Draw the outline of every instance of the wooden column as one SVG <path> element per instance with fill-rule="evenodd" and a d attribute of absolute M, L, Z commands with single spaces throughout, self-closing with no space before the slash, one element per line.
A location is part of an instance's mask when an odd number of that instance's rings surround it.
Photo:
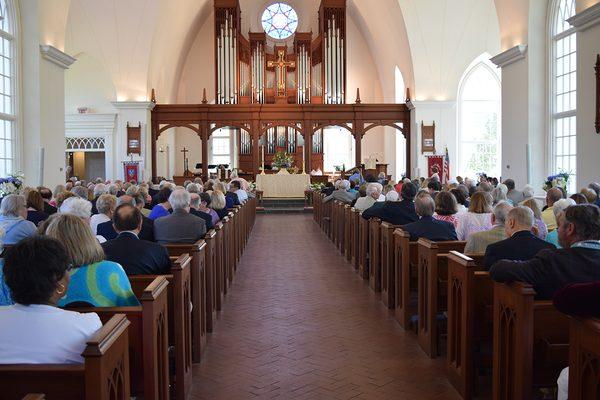
<path fill-rule="evenodd" d="M 304 144 L 305 162 L 305 172 L 309 174 L 312 169 L 312 147 L 313 141 L 312 122 L 309 120 L 305 120 L 303 124 L 304 136 L 304 140 L 305 146 Z"/>
<path fill-rule="evenodd" d="M 209 163 L 208 156 L 208 146 L 209 146 L 208 142 L 209 140 L 208 125 L 206 121 L 202 121 L 199 125 L 200 126 L 202 146 L 202 169 L 203 173 L 202 174 L 205 181 L 209 179 L 208 164 Z"/>
<path fill-rule="evenodd" d="M 361 166 L 361 143 L 364 132 L 364 122 L 361 120 L 355 120 L 353 126 L 354 135 L 355 141 L 355 166 Z"/>
<path fill-rule="evenodd" d="M 152 175 L 152 179 L 155 179 L 157 176 L 157 157 L 156 150 L 157 152 L 156 146 L 158 138 L 158 122 L 152 119 L 151 124 L 151 159 L 152 165 L 151 169 Z"/>
<path fill-rule="evenodd" d="M 260 172 L 260 168 L 262 161 L 261 157 L 262 157 L 260 148 L 259 144 L 260 136 L 260 126 L 259 122 L 258 117 L 253 115 L 253 120 L 251 121 L 250 132 L 252 139 L 252 151 L 253 167 L 253 171 L 256 181 L 256 177 Z"/>

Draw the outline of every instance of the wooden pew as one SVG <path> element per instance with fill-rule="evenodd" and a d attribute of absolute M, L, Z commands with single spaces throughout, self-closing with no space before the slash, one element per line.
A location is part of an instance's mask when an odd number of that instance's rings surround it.
<path fill-rule="evenodd" d="M 331 239 L 332 239 L 332 228 L 333 224 L 332 219 L 332 202 L 330 201 L 326 203 L 323 203 L 322 208 L 322 227 L 327 236 Z"/>
<path fill-rule="evenodd" d="M 84 364 L 8 364 L 0 365 L 0 385 L 3 400 L 19 400 L 28 393 L 34 392 L 45 393 L 48 400 L 130 400 L 128 328 L 130 324 L 124 314 L 116 314 L 107 322 L 88 343 L 82 355 L 84 359 Z"/>
<path fill-rule="evenodd" d="M 411 320 L 412 316 L 417 314 L 417 301 L 416 296 L 418 288 L 417 272 L 418 256 L 417 242 L 410 242 L 410 234 L 400 229 L 395 229 L 393 234 L 394 238 L 394 266 L 395 264 L 394 273 L 395 313 L 395 318 L 404 329 L 409 329 L 411 325 Z"/>
<path fill-rule="evenodd" d="M 192 284 L 191 289 L 192 296 L 191 300 L 193 305 L 192 310 L 192 359 L 194 363 L 200 362 L 201 354 L 205 346 L 206 340 L 206 267 L 205 248 L 206 244 L 204 240 L 200 239 L 195 244 L 165 244 L 170 256 L 178 257 L 183 254 L 188 254 L 191 258 L 191 267 L 190 271 Z"/>
<path fill-rule="evenodd" d="M 352 243 L 352 220 L 353 216 L 351 211 L 352 207 L 346 203 L 344 206 L 344 254 L 348 262 L 352 261 L 351 249 Z"/>
<path fill-rule="evenodd" d="M 134 293 L 138 294 L 141 288 L 157 278 L 169 280 L 168 297 L 168 338 L 168 344 L 173 346 L 175 354 L 175 375 L 171 379 L 175 398 L 187 398 L 192 386 L 192 361 L 193 357 L 192 334 L 192 312 L 191 308 L 192 288 L 192 279 L 191 275 L 192 259 L 188 254 L 182 254 L 174 260 L 171 270 L 171 274 L 156 277 L 151 275 L 133 275 L 129 277 Z M 143 348 L 144 353 L 151 351 L 152 341 Z M 151 355 L 148 360 L 144 359 L 144 366 L 152 360 Z M 158 368 L 160 372 L 165 369 L 164 364 Z M 154 381 L 145 377 L 144 382 Z M 166 372 L 168 372 L 168 364 L 166 364 Z M 163 395 L 156 398 L 165 398 Z"/>
<path fill-rule="evenodd" d="M 492 359 L 491 355 L 493 339 L 492 332 L 493 282 L 483 267 L 483 255 L 465 255 L 456 251 L 451 251 L 448 256 L 448 290 L 447 351 L 446 366 L 449 380 L 464 399 L 471 399 L 475 396 L 483 396 L 490 393 L 484 393 L 489 385 L 479 383 L 478 371 L 492 370 Z"/>
<path fill-rule="evenodd" d="M 359 244 L 358 249 L 359 265 L 358 272 L 360 276 L 364 279 L 369 279 L 369 221 L 359 216 L 358 222 L 359 228 L 358 227 L 359 235 Z"/>
<path fill-rule="evenodd" d="M 45 400 L 45 395 L 43 394 L 27 394 L 24 398 L 23 396 L 23 400 Z"/>
<path fill-rule="evenodd" d="M 395 252 L 393 231 L 400 226 L 391 224 L 387 222 L 381 222 L 380 243 L 380 249 L 381 281 L 381 294 L 382 302 L 390 309 L 395 309 Z"/>
<path fill-rule="evenodd" d="M 568 364 L 569 318 L 557 310 L 550 301 L 534 301 L 535 292 L 531 286 L 520 282 L 509 284 L 494 282 L 493 365 L 493 396 L 494 400 L 527 399 L 534 398 L 534 388 L 549 388 L 556 387 L 556 381 L 561 370 Z"/>
<path fill-rule="evenodd" d="M 213 331 L 216 322 L 217 302 L 220 304 L 221 300 L 221 294 L 219 284 L 219 275 L 220 271 L 217 265 L 216 240 L 217 232 L 213 229 L 209 230 L 204 239 L 206 243 L 205 253 L 206 265 L 206 328 L 209 333 Z"/>
<path fill-rule="evenodd" d="M 341 254 L 344 255 L 345 253 L 345 222 L 346 224 L 345 215 L 345 204 L 342 202 L 337 202 L 337 213 L 338 217 L 337 230 L 337 242 L 336 244 Z"/>
<path fill-rule="evenodd" d="M 381 292 L 381 261 L 380 254 L 381 220 L 377 218 L 371 218 L 369 221 L 369 273 L 369 284 L 372 290 L 376 292 Z"/>
<path fill-rule="evenodd" d="M 452 250 L 463 251 L 466 241 L 449 241 L 435 242 L 421 237 L 418 242 L 418 341 L 421 348 L 432 358 L 440 356 L 440 346 L 445 338 L 446 331 L 445 325 L 438 320 L 447 309 L 447 254 Z"/>
<path fill-rule="evenodd" d="M 216 238 L 215 237 L 216 265 L 215 263 L 216 269 L 215 275 L 216 279 L 216 290 L 218 294 L 216 300 L 216 308 L 219 312 L 222 308 L 223 298 L 227 292 L 227 287 L 226 266 L 224 252 L 224 239 L 223 222 L 219 221 L 215 226 Z"/>
<path fill-rule="evenodd" d="M 130 323 L 129 330 L 129 359 L 131 368 L 130 385 L 130 393 L 134 396 L 142 396 L 148 399 L 161 399 L 168 394 L 169 387 L 168 354 L 168 336 L 170 332 L 168 324 L 168 318 L 170 314 L 168 310 L 168 291 L 169 283 L 165 276 L 151 276 L 145 281 L 140 283 L 132 282 L 132 288 L 141 305 L 129 307 L 101 307 L 75 308 L 71 310 L 84 313 L 91 312 L 96 312 L 104 324 L 118 314 L 125 315 Z"/>
<path fill-rule="evenodd" d="M 337 202 L 336 200 L 332 200 L 328 202 L 331 203 L 331 208 L 330 231 L 330 238 L 334 245 L 337 245 L 338 225 L 339 223 Z"/>
<path fill-rule="evenodd" d="M 353 265 L 355 270 L 358 271 L 359 267 L 359 248 L 360 244 L 359 239 L 359 232 L 360 212 L 354 208 L 351 208 L 350 213 L 350 260 Z"/>
<path fill-rule="evenodd" d="M 235 247 L 233 227 L 233 217 L 232 213 L 229 213 L 228 218 L 223 220 L 224 228 L 223 226 L 224 236 L 224 260 L 226 263 L 226 272 L 227 276 L 228 286 L 230 286 L 233 280 L 234 275 L 235 255 Z"/>
<path fill-rule="evenodd" d="M 570 323 L 569 373 L 569 400 L 595 400 L 600 398 L 600 319 L 583 319 L 571 318 Z"/>

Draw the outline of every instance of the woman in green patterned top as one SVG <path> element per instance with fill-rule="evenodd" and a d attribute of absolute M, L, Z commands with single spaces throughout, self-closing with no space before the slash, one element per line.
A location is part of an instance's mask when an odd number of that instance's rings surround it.
<path fill-rule="evenodd" d="M 45 234 L 60 241 L 66 249 L 74 268 L 70 272 L 70 282 L 66 295 L 57 303 L 61 308 L 74 303 L 79 306 L 88 304 L 95 307 L 136 306 L 140 304 L 133 292 L 128 278 L 122 267 L 117 263 L 104 260 L 104 252 L 88 225 L 81 219 L 75 216 L 66 214 L 58 214 L 52 216 L 45 227 Z"/>

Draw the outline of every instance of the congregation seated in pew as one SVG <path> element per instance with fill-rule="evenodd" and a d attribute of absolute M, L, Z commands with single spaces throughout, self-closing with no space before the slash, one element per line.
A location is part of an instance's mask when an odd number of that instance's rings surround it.
<path fill-rule="evenodd" d="M 569 198 L 567 199 L 562 199 L 554 203 L 552 210 L 556 220 L 558 220 L 560 215 L 569 207 L 576 204 L 574 200 Z M 562 248 L 559 243 L 558 238 L 558 230 L 556 229 L 546 235 L 545 240 L 554 245 L 558 248 Z"/>
<path fill-rule="evenodd" d="M 171 206 L 169 202 L 169 198 L 173 190 L 169 183 L 164 185 L 152 200 L 157 203 L 153 207 L 151 212 L 148 216 L 148 219 L 155 220 L 161 217 L 168 216 L 170 213 Z"/>
<path fill-rule="evenodd" d="M 546 206 L 542 213 L 542 218 L 547 227 L 549 233 L 557 228 L 557 221 L 554 215 L 553 211 L 553 207 L 555 203 L 565 197 L 563 191 L 557 187 L 553 187 L 548 190 L 546 194 Z"/>
<path fill-rule="evenodd" d="M 349 204 L 357 197 L 357 193 L 350 191 L 351 186 L 349 180 L 341 180 L 336 182 L 337 188 L 329 195 L 325 197 L 324 202 L 326 203 L 333 200 L 337 200 L 345 204 Z"/>
<path fill-rule="evenodd" d="M 506 239 L 505 224 L 507 216 L 512 207 L 508 202 L 500 202 L 494 207 L 492 215 L 492 229 L 475 233 L 470 236 L 467 241 L 464 250 L 465 254 L 484 254 L 488 246 L 499 241 Z"/>
<path fill-rule="evenodd" d="M 383 201 L 379 198 L 381 197 L 383 188 L 382 185 L 377 182 L 372 182 L 365 185 L 365 195 L 357 198 L 354 204 L 354 208 L 360 211 L 364 211 L 372 206 L 377 202 Z"/>
<path fill-rule="evenodd" d="M 11 194 L 4 197 L 0 205 L 0 228 L 4 233 L 3 243 L 6 245 L 13 245 L 25 238 L 32 236 L 36 233 L 36 225 L 27 219 L 27 213 L 26 200 L 24 196 L 17 194 Z"/>
<path fill-rule="evenodd" d="M 469 239 L 470 235 L 479 232 L 489 230 L 492 228 L 492 220 L 491 222 L 492 211 L 491 207 L 492 203 L 492 196 L 483 189 L 472 194 L 469 201 L 468 211 L 459 215 L 457 227 L 456 231 L 457 231 L 458 240 L 465 241 Z"/>
<path fill-rule="evenodd" d="M 184 189 L 177 189 L 171 193 L 168 201 L 173 210 L 172 214 L 159 218 L 154 221 L 154 232 L 156 241 L 161 244 L 176 243 L 184 243 L 191 244 L 196 242 L 206 234 L 206 225 L 203 219 L 190 213 L 190 194 Z"/>
<path fill-rule="evenodd" d="M 419 220 L 402 226 L 403 230 L 410 234 L 410 241 L 416 241 L 420 238 L 425 238 L 434 241 L 448 241 L 457 240 L 456 232 L 453 224 L 449 222 L 444 221 L 433 218 L 435 210 L 435 203 L 431 196 L 427 193 L 423 192 L 418 195 L 415 200 L 415 212 L 419 216 Z"/>
<path fill-rule="evenodd" d="M 206 228 L 206 232 L 213 228 L 214 224 L 213 223 L 213 219 L 209 212 L 203 211 L 204 210 L 207 210 L 207 207 L 201 205 L 201 199 L 200 194 L 196 193 L 190 193 L 190 212 L 191 214 L 200 218 L 204 220 Z M 200 210 L 201 206 L 203 210 Z"/>
<path fill-rule="evenodd" d="M 500 260 L 493 264 L 490 270 L 490 275 L 493 280 L 500 282 L 507 282 L 520 281 L 532 285 L 539 299 L 551 299 L 556 292 L 567 284 L 589 282 L 600 279 L 600 208 L 594 205 L 574 205 L 567 208 L 558 218 L 558 232 L 559 242 L 563 249 L 553 250 L 542 250 L 529 261 L 522 261 Z"/>
<path fill-rule="evenodd" d="M 151 219 L 142 215 L 142 226 L 139 235 L 140 239 L 150 241 L 154 241 L 154 221 Z M 108 240 L 113 239 L 117 237 L 117 233 L 114 228 L 112 220 L 100 223 L 97 230 L 98 234 Z M 128 195 L 123 195 L 117 199 L 116 204 L 117 207 L 123 204 L 129 204 L 141 210 L 140 204 L 136 202 L 136 199 Z"/>
<path fill-rule="evenodd" d="M 117 206 L 117 200 L 116 196 L 109 194 L 102 194 L 94 199 L 95 201 L 91 201 L 92 207 L 92 215 L 90 221 L 90 225 L 94 234 L 98 235 L 98 225 L 103 224 L 101 223 L 112 221 L 113 214 Z M 110 240 L 106 235 L 102 235 L 105 239 Z M 95 213 L 93 212 L 95 207 Z"/>
<path fill-rule="evenodd" d="M 399 200 L 397 192 L 393 188 L 389 193 L 395 194 L 395 200 L 389 202 L 386 194 L 386 201 L 376 203 L 371 207 L 365 210 L 362 214 L 363 219 L 369 219 L 374 217 L 395 225 L 404 225 L 418 220 L 418 216 L 415 209 L 414 199 L 417 193 L 417 189 L 415 185 L 411 183 L 405 183 L 402 187 L 400 195 L 402 200 Z"/>
<path fill-rule="evenodd" d="M 237 196 L 238 200 L 238 205 L 245 203 L 248 199 L 248 195 L 246 191 L 241 188 L 241 184 L 240 181 L 234 180 L 229 183 L 230 188 L 231 192 Z"/>
<path fill-rule="evenodd" d="M 506 239 L 488 245 L 485 252 L 484 263 L 485 267 L 488 271 L 495 262 L 502 259 L 507 260 L 515 260 L 524 261 L 529 260 L 535 256 L 540 250 L 556 250 L 555 246 L 539 238 L 532 233 L 534 225 L 534 216 L 533 212 L 530 208 L 523 206 L 517 206 L 510 210 L 506 218 L 505 227 Z"/>
<path fill-rule="evenodd" d="M 106 260 L 101 246 L 83 220 L 73 215 L 59 213 L 52 216 L 44 226 L 42 233 L 61 242 L 65 248 L 73 266 L 70 272 L 70 282 L 69 287 L 64 296 L 58 302 L 59 306 L 66 307 L 73 303 L 84 303 L 96 307 L 132 306 L 140 305 L 133 292 L 128 278 L 122 267 L 117 263 Z"/>
<path fill-rule="evenodd" d="M 220 219 L 218 213 L 214 209 L 210 207 L 212 199 L 210 194 L 205 192 L 199 193 L 200 201 L 197 210 L 208 214 L 211 216 L 211 220 L 212 226 L 216 225 Z M 207 225 L 207 231 L 209 229 Z"/>
<path fill-rule="evenodd" d="M 120 264 L 128 275 L 140 275 L 149 274 L 153 275 L 168 274 L 171 267 L 171 263 L 167 249 L 159 244 L 142 239 L 139 235 L 142 228 L 142 215 L 140 210 L 128 203 L 123 203 L 115 211 L 112 223 L 117 233 L 117 237 L 102 244 L 102 248 L 105 254 L 106 260 Z"/>
<path fill-rule="evenodd" d="M 44 212 L 44 202 L 40 193 L 36 190 L 32 189 L 28 191 L 26 196 L 27 216 L 27 220 L 32 222 L 36 227 L 40 223 L 47 219 L 50 216 Z"/>
<path fill-rule="evenodd" d="M 69 270 L 72 266 L 69 254 L 58 240 L 45 236 L 35 236 L 23 240 L 16 245 L 5 255 L 4 269 L 4 280 L 10 290 L 14 304 L 0 308 L 0 364 L 52 364 L 83 363 L 82 354 L 88 340 L 102 327 L 99 317 L 94 313 L 83 314 L 58 308 L 57 304 L 69 289 L 70 281 Z"/>
<path fill-rule="evenodd" d="M 458 223 L 458 219 L 456 215 L 458 211 L 457 206 L 457 202 L 455 196 L 451 192 L 447 191 L 439 191 L 434 198 L 435 205 L 435 209 L 434 218 L 438 220 L 449 222 L 453 224 L 456 229 Z"/>
<path fill-rule="evenodd" d="M 218 214 L 219 219 L 223 219 L 228 213 L 226 206 L 226 199 L 224 193 L 219 190 L 213 190 L 210 195 L 211 199 L 210 203 L 210 207 Z"/>

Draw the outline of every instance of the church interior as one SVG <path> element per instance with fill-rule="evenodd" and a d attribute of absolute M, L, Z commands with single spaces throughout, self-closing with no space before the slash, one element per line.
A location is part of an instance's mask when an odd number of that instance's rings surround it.
<path fill-rule="evenodd" d="M 519 399 L 600 400 L 600 167 L 600 0 L 0 0 L 0 349 L 0 398 L 9 400 L 374 399 Z"/>

